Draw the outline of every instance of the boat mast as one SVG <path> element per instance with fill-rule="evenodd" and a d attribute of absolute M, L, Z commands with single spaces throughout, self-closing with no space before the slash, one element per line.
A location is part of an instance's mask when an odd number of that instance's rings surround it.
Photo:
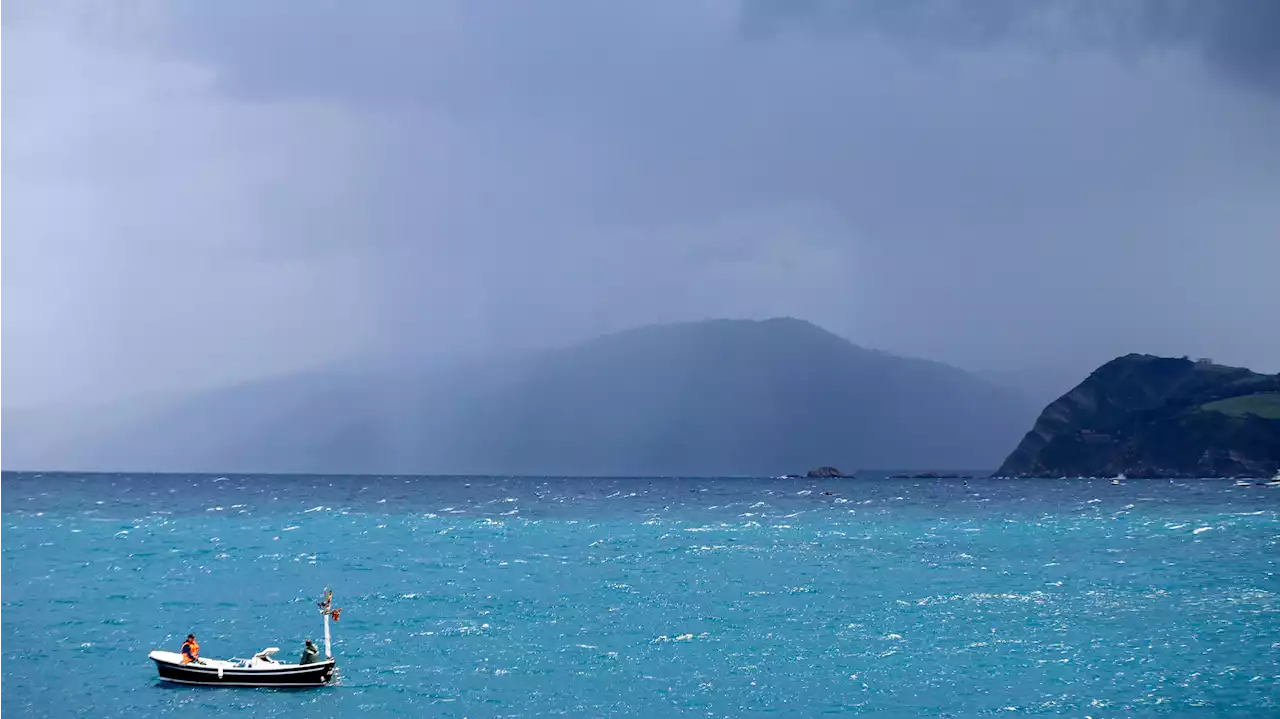
<path fill-rule="evenodd" d="M 326 659 L 333 657 L 331 653 L 330 637 L 329 614 L 326 612 L 324 616 L 324 631 L 325 653 Z"/>
<path fill-rule="evenodd" d="M 323 616 L 324 630 L 324 642 L 326 659 L 331 658 L 330 619 L 332 614 L 336 620 L 338 612 L 342 610 L 334 610 L 331 608 L 332 596 L 332 590 L 326 588 L 323 599 L 318 605 Z"/>

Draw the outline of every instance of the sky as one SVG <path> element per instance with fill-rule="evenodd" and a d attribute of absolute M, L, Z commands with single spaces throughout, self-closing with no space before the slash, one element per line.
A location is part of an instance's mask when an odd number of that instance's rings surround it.
<path fill-rule="evenodd" d="M 6 0 L 3 9 L 3 405 L 8 408 L 119 400 L 155 392 L 180 392 L 321 367 L 487 354 L 558 345 L 638 325 L 713 317 L 800 316 L 866 346 L 988 372 L 1077 372 L 1129 351 L 1199 357 L 1280 372 L 1276 267 L 1280 266 L 1280 8 L 1275 0 L 1025 2 L 730 0 L 634 2 L 274 2 Z"/>

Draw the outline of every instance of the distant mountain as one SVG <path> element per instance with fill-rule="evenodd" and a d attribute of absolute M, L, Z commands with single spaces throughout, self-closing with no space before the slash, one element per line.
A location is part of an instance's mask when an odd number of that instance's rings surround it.
<path fill-rule="evenodd" d="M 1010 392 L 950 366 L 861 348 L 809 323 L 791 318 L 760 321 L 719 320 L 649 327 L 618 333 L 552 352 L 429 372 L 311 375 L 254 383 L 194 398 L 106 436 L 80 441 L 63 458 L 80 468 L 174 471 L 223 471 L 526 474 L 779 474 L 827 464 L 845 468 L 991 468 L 1034 415 L 1034 407 Z"/>
<path fill-rule="evenodd" d="M 1131 354 L 1104 364 L 1075 388 L 1049 405 L 997 473 L 1004 476 L 1105 476 L 1218 477 L 1222 476 L 1271 477 L 1280 467 L 1280 375 L 1268 375 L 1209 362 Z"/>

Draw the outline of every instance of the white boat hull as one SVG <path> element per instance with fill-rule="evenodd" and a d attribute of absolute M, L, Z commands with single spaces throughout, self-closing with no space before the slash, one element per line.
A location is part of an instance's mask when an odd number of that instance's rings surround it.
<path fill-rule="evenodd" d="M 183 684 L 211 686 L 256 687 L 315 687 L 328 685 L 335 675 L 335 660 L 331 658 L 304 665 L 262 661 L 257 659 L 238 661 L 211 659 L 202 659 L 197 663 L 182 663 L 182 654 L 156 650 L 147 655 L 155 662 L 161 680 Z"/>

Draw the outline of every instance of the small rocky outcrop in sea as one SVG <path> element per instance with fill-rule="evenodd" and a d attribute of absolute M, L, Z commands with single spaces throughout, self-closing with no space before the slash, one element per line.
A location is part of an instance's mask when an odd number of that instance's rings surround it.
<path fill-rule="evenodd" d="M 1280 374 L 1269 375 L 1201 360 L 1130 354 L 1105 363 L 1074 389 L 1049 405 L 996 473 L 999 477 L 1053 477 L 1208 478 L 1214 477 L 1269 478 L 1280 469 Z"/>
<path fill-rule="evenodd" d="M 835 467 L 828 466 L 824 466 L 807 471 L 806 478 L 844 478 L 854 476 L 845 474 Z"/>

